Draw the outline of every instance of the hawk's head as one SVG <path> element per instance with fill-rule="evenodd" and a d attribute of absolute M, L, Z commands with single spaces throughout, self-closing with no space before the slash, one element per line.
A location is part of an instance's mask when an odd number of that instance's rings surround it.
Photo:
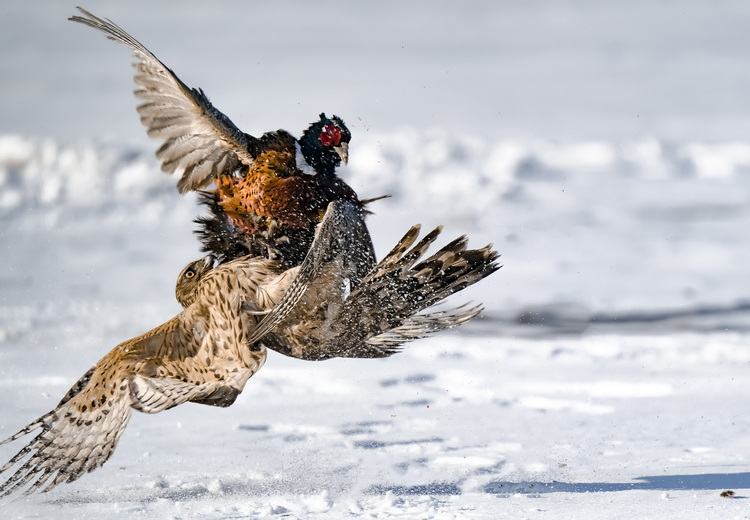
<path fill-rule="evenodd" d="M 214 261 L 214 257 L 210 255 L 187 265 L 180 274 L 177 280 L 175 294 L 179 303 L 185 308 L 192 304 L 196 299 L 201 280 L 205 274 L 213 268 Z"/>

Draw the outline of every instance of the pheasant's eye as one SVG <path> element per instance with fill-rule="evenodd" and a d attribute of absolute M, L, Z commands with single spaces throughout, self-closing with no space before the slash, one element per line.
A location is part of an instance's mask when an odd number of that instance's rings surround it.
<path fill-rule="evenodd" d="M 195 272 L 194 272 L 190 270 L 188 271 L 185 273 L 186 278 L 191 278 L 195 276 Z"/>
<path fill-rule="evenodd" d="M 333 124 L 328 123 L 323 129 L 320 135 L 320 140 L 323 146 L 339 146 L 341 139 L 341 132 L 338 127 Z"/>

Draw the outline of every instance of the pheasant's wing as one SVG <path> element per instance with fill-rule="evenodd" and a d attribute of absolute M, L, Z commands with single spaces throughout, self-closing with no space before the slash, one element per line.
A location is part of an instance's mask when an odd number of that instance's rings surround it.
<path fill-rule="evenodd" d="M 137 109 L 150 137 L 165 140 L 156 153 L 157 157 L 162 163 L 162 171 L 171 174 L 178 170 L 185 170 L 177 185 L 180 194 L 206 187 L 217 174 L 231 174 L 241 163 L 253 165 L 253 157 L 248 151 L 256 139 L 241 132 L 229 118 L 215 108 L 201 90 L 188 87 L 176 75 L 145 47 L 121 28 L 109 20 L 100 18 L 79 7 L 83 16 L 72 16 L 69 20 L 95 28 L 106 34 L 108 38 L 132 49 L 140 62 L 134 65 L 137 71 L 134 81 L 140 86 L 134 94 L 144 102 Z"/>
<path fill-rule="evenodd" d="M 298 271 L 283 296 L 270 313 L 263 318 L 249 340 L 250 345 L 260 340 L 286 318 L 297 320 L 311 309 L 317 309 L 322 304 L 335 304 L 342 301 L 346 296 L 374 266 L 375 260 L 371 239 L 363 218 L 362 210 L 350 202 L 342 201 L 333 201 L 329 205 L 322 221 L 317 227 L 313 243 Z"/>
<path fill-rule="evenodd" d="M 156 413 L 188 401 L 227 407 L 242 390 L 247 379 L 262 366 L 265 356 L 264 350 L 255 357 L 257 362 L 238 366 L 220 359 L 208 359 L 206 353 L 214 339 L 200 313 L 192 306 L 173 319 L 150 332 L 117 346 L 75 383 L 55 409 L 44 415 L 1 443 L 12 442 L 40 428 L 40 433 L 0 469 L 0 473 L 8 470 L 27 456 L 32 454 L 0 488 L 0 496 L 8 495 L 31 483 L 25 494 L 35 492 L 54 476 L 44 492 L 63 482 L 71 482 L 102 465 L 112 454 L 129 420 L 131 407 L 147 413 Z"/>
<path fill-rule="evenodd" d="M 401 240 L 349 293 L 335 290 L 342 278 L 336 276 L 337 268 L 347 257 L 351 243 L 327 250 L 334 257 L 323 263 L 311 281 L 291 287 L 300 292 L 288 300 L 297 302 L 292 310 L 284 309 L 262 334 L 261 342 L 267 347 L 289 356 L 312 360 L 319 360 L 334 357 L 385 357 L 397 352 L 399 345 L 427 334 L 462 324 L 479 314 L 481 308 L 464 306 L 444 311 L 420 313 L 451 295 L 491 274 L 499 268 L 496 262 L 498 255 L 489 246 L 476 250 L 468 250 L 466 237 L 458 238 L 424 261 L 417 263 L 440 234 L 441 228 L 437 228 L 415 245 L 420 226 L 414 226 Z M 330 233 L 334 238 L 342 233 L 342 229 L 321 227 L 318 234 Z M 338 224 L 345 229 L 349 218 Z M 272 315 L 284 304 L 282 299 Z M 284 299 L 293 292 L 291 288 Z"/>

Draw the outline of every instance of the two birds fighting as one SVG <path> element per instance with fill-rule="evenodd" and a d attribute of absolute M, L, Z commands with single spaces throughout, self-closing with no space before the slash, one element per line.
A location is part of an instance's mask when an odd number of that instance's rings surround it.
<path fill-rule="evenodd" d="M 233 403 L 251 376 L 264 365 L 268 348 L 298 359 L 321 360 L 337 357 L 375 358 L 393 355 L 406 342 L 465 323 L 479 314 L 481 307 L 462 306 L 442 311 L 430 310 L 433 305 L 498 270 L 497 253 L 489 246 L 471 251 L 463 235 L 424 259 L 428 250 L 440 234 L 440 226 L 418 241 L 420 226 L 413 226 L 387 255 L 378 262 L 364 218 L 369 200 L 362 200 L 336 173 L 336 168 L 347 161 L 351 135 L 341 118 L 322 115 L 297 139 L 284 130 L 268 132 L 257 138 L 244 133 L 210 103 L 202 90 L 188 87 L 150 51 L 115 24 L 79 8 L 81 15 L 69 19 L 102 31 L 107 37 L 131 49 L 139 61 L 135 66 L 136 96 L 143 101 L 137 108 L 149 136 L 164 141 L 156 153 L 165 173 L 183 172 L 176 186 L 181 193 L 197 190 L 210 215 L 196 220 L 203 249 L 209 255 L 188 265 L 178 277 L 175 294 L 184 311 L 162 325 L 115 347 L 78 380 L 55 408 L 0 444 L 11 442 L 37 430 L 42 430 L 0 470 L 2 474 L 31 455 L 0 487 L 0 497 L 26 488 L 25 494 L 73 481 L 109 460 L 130 418 L 130 408 L 153 414 L 187 402 L 226 407 Z M 202 191 L 215 182 L 213 191 Z"/>

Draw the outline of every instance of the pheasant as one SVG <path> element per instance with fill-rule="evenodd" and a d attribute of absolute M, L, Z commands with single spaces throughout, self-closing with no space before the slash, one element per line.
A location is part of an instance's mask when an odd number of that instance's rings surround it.
<path fill-rule="evenodd" d="M 176 189 L 182 194 L 192 191 L 200 191 L 200 202 L 208 207 L 210 216 L 197 218 L 198 234 L 204 250 L 214 255 L 220 263 L 248 254 L 280 259 L 285 268 L 300 264 L 312 243 L 315 227 L 321 220 L 329 203 L 335 200 L 345 200 L 362 206 L 370 201 L 360 201 L 352 188 L 336 175 L 335 171 L 342 161 L 347 164 L 351 134 L 341 118 L 334 116 L 329 118 L 322 112 L 298 140 L 285 130 L 268 132 L 257 138 L 240 131 L 228 117 L 214 107 L 201 89 L 190 88 L 142 44 L 114 23 L 79 8 L 83 16 L 72 16 L 69 20 L 100 30 L 110 39 L 131 49 L 140 62 L 135 64 L 136 97 L 144 101 L 136 108 L 149 136 L 165 141 L 156 152 L 163 171 L 170 174 L 183 170 Z M 215 191 L 202 191 L 213 182 L 217 183 Z"/>
<path fill-rule="evenodd" d="M 334 173 L 337 162 L 324 152 L 323 143 L 335 147 L 350 135 L 343 122 L 336 115 L 331 119 L 320 113 L 320 120 L 305 131 L 298 142 L 289 134 L 282 131 L 274 132 L 274 141 L 241 176 L 220 176 L 216 178 L 217 190 L 201 194 L 201 201 L 210 208 L 210 216 L 197 219 L 202 228 L 198 232 L 205 250 L 215 255 L 222 261 L 239 255 L 251 253 L 272 258 L 279 257 L 287 267 L 300 264 L 313 241 L 315 225 L 320 222 L 329 203 L 336 200 L 346 201 L 363 206 L 370 201 L 360 201 L 353 189 Z M 306 174 L 295 159 L 301 155 L 293 152 L 298 145 L 310 157 L 313 165 Z"/>
<path fill-rule="evenodd" d="M 462 306 L 441 312 L 421 312 L 499 269 L 496 252 L 489 247 L 467 251 L 465 236 L 453 241 L 425 260 L 418 262 L 439 234 L 440 227 L 415 245 L 420 226 L 412 227 L 392 251 L 375 266 L 361 209 L 351 202 L 332 201 L 318 229 L 310 251 L 301 265 L 284 271 L 279 261 L 246 256 L 216 266 L 210 256 L 187 265 L 178 278 L 175 295 L 185 309 L 165 324 L 115 347 L 75 383 L 56 407 L 1 443 L 9 443 L 41 428 L 40 432 L 0 469 L 1 474 L 30 456 L 0 487 L 0 497 L 26 488 L 26 495 L 46 486 L 45 492 L 63 482 L 71 482 L 104 464 L 113 452 L 129 420 L 131 409 L 154 414 L 188 402 L 224 407 L 232 405 L 252 375 L 264 365 L 268 345 L 291 357 L 314 360 L 336 357 L 383 357 L 393 355 L 404 342 L 461 324 L 476 316 L 482 308 Z M 365 265 L 372 266 L 365 276 L 358 277 Z"/>

